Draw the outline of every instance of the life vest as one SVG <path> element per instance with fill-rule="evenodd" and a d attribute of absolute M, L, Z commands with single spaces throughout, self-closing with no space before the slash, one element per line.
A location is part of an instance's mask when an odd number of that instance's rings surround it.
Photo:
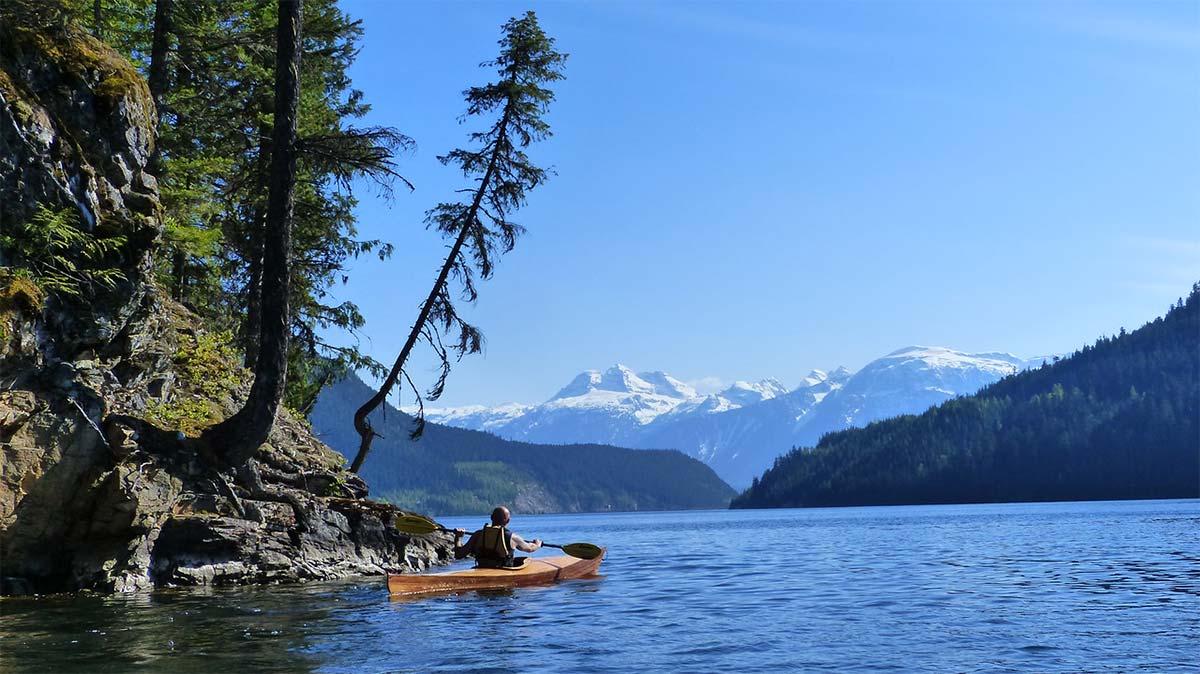
<path fill-rule="evenodd" d="M 485 524 L 484 528 L 479 532 L 480 538 L 479 542 L 475 549 L 474 554 L 478 566 L 494 568 L 513 566 L 513 551 L 511 545 L 511 535 L 503 525 Z"/>

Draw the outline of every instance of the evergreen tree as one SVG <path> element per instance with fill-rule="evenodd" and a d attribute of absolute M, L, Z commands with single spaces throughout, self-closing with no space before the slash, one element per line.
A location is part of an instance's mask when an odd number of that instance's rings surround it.
<path fill-rule="evenodd" d="M 235 333 L 249 367 L 254 366 L 260 341 L 263 244 L 272 142 L 275 4 L 267 0 L 176 1 L 163 0 L 67 0 L 77 22 L 93 21 L 93 9 L 102 7 L 104 38 L 141 66 L 147 76 L 160 120 L 153 164 L 164 204 L 165 230 L 156 258 L 159 279 L 172 297 L 199 313 L 211 328 Z M 356 128 L 353 124 L 370 109 L 346 74 L 356 55 L 362 28 L 329 0 L 307 0 L 301 71 L 302 92 L 299 108 L 291 308 L 286 403 L 294 409 L 306 410 L 327 379 L 363 366 L 381 373 L 383 368 L 353 347 L 334 347 L 320 340 L 320 329 L 333 326 L 356 332 L 365 322 L 354 303 L 330 301 L 332 286 L 346 276 L 346 262 L 361 254 L 391 255 L 391 245 L 357 236 L 352 185 L 363 176 L 388 192 L 397 178 L 394 156 L 410 147 L 412 142 L 391 127 Z"/>
<path fill-rule="evenodd" d="M 499 114 L 488 130 L 469 135 L 476 149 L 456 149 L 439 158 L 443 163 L 457 166 L 476 184 L 465 201 L 440 204 L 427 213 L 426 224 L 454 241 L 400 353 L 378 392 L 354 413 L 354 425 L 362 440 L 350 470 L 358 472 L 369 451 L 375 435 L 367 416 L 380 405 L 403 375 L 422 405 L 422 397 L 404 368 L 418 340 L 432 347 L 441 360 L 440 376 L 427 393 L 429 401 L 439 398 L 450 370 L 450 351 L 460 357 L 481 351 L 483 339 L 481 332 L 460 317 L 452 299 L 449 281 L 452 276 L 460 282 L 464 300 L 476 300 L 475 271 L 485 280 L 493 273 L 495 255 L 511 250 L 523 228 L 509 220 L 509 215 L 525 203 L 527 193 L 546 179 L 546 171 L 532 164 L 523 149 L 552 134 L 543 117 L 555 94 L 544 85 L 561 79 L 566 56 L 554 50 L 554 40 L 543 33 L 533 12 L 512 19 L 504 25 L 499 58 L 482 65 L 496 68 L 500 81 L 466 90 L 467 116 Z M 412 436 L 418 438 L 423 428 L 423 418 L 419 412 Z M 444 333 L 457 332 L 448 348 L 443 342 Z"/>
<path fill-rule="evenodd" d="M 302 19 L 302 0 L 279 0 L 276 61 L 273 147 L 265 231 L 263 238 L 262 348 L 254 372 L 254 381 L 247 401 L 237 413 L 206 431 L 204 438 L 210 445 L 220 447 L 231 464 L 242 465 L 268 437 L 284 393 L 288 357 L 291 236 L 295 198 L 298 115 L 301 87 L 300 78 Z"/>

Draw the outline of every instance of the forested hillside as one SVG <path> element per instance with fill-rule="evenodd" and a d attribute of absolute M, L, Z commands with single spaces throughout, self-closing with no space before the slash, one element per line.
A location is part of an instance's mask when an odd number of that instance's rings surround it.
<path fill-rule="evenodd" d="M 1101 339 L 1060 362 L 1003 379 L 972 396 L 955 399 L 917 416 L 903 416 L 823 437 L 815 448 L 793 449 L 732 503 L 734 508 L 1005 501 L 1075 500 L 1200 497 L 1200 283 L 1187 298 L 1162 317 L 1131 333 Z"/>
<path fill-rule="evenodd" d="M 507 441 L 487 433 L 428 423 L 420 440 L 409 440 L 412 418 L 387 405 L 371 416 L 372 425 L 380 435 L 360 474 L 370 484 L 372 497 L 386 499 L 403 507 L 437 515 L 485 513 L 499 503 L 512 504 L 519 513 L 725 508 L 734 493 L 709 467 L 675 450 L 631 450 L 596 444 L 544 445 Z M 360 441 L 351 421 L 356 408 L 375 392 L 355 377 L 327 387 L 321 394 L 310 418 L 318 438 L 351 459 Z"/>

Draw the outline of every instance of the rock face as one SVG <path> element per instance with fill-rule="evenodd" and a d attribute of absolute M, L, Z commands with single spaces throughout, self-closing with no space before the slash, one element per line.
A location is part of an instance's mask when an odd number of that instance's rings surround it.
<path fill-rule="evenodd" d="M 144 168 L 153 148 L 156 113 L 148 89 L 134 66 L 93 37 L 56 24 L 51 2 L 41 12 L 31 11 L 21 3 L 13 3 L 0 14 L 0 54 L 5 66 L 0 72 L 0 189 L 7 199 L 0 213 L 0 226 L 7 230 L 28 218 L 35 207 L 73 208 L 88 231 L 124 234 L 130 238 L 133 258 L 147 249 L 158 232 L 157 181 Z"/>
<path fill-rule="evenodd" d="M 79 227 L 98 236 L 121 236 L 126 242 L 116 260 L 126 281 L 76 298 L 44 294 L 26 278 L 0 269 L 0 554 L 5 592 L 92 590 L 114 592 L 183 585 L 291 581 L 418 570 L 449 559 L 450 542 L 445 537 L 411 538 L 394 530 L 395 507 L 366 501 L 366 484 L 342 468 L 343 458 L 313 438 L 306 425 L 281 411 L 269 441 L 249 464 L 235 469 L 223 465 L 193 439 L 197 429 L 236 411 L 250 378 L 186 309 L 163 298 L 149 279 L 150 251 L 162 227 L 156 180 L 144 169 L 153 145 L 154 109 L 143 81 L 130 64 L 100 42 L 62 22 L 40 3 L 10 2 L 0 9 L 0 229 L 8 235 L 40 209 L 77 211 Z"/>

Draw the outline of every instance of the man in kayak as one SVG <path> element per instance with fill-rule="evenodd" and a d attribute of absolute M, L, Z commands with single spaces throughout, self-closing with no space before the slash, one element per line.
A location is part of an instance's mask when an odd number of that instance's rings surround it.
<path fill-rule="evenodd" d="M 508 530 L 507 525 L 510 520 L 510 512 L 505 506 L 498 506 L 492 511 L 490 524 L 485 525 L 483 529 L 472 533 L 466 544 L 462 546 L 461 541 L 467 531 L 461 528 L 455 529 L 455 559 L 462 559 L 470 555 L 475 556 L 477 567 L 499 568 L 519 566 L 525 562 L 526 557 L 514 558 L 513 554 L 516 550 L 533 553 L 542 547 L 542 542 L 538 539 L 527 542 L 518 535 Z"/>

